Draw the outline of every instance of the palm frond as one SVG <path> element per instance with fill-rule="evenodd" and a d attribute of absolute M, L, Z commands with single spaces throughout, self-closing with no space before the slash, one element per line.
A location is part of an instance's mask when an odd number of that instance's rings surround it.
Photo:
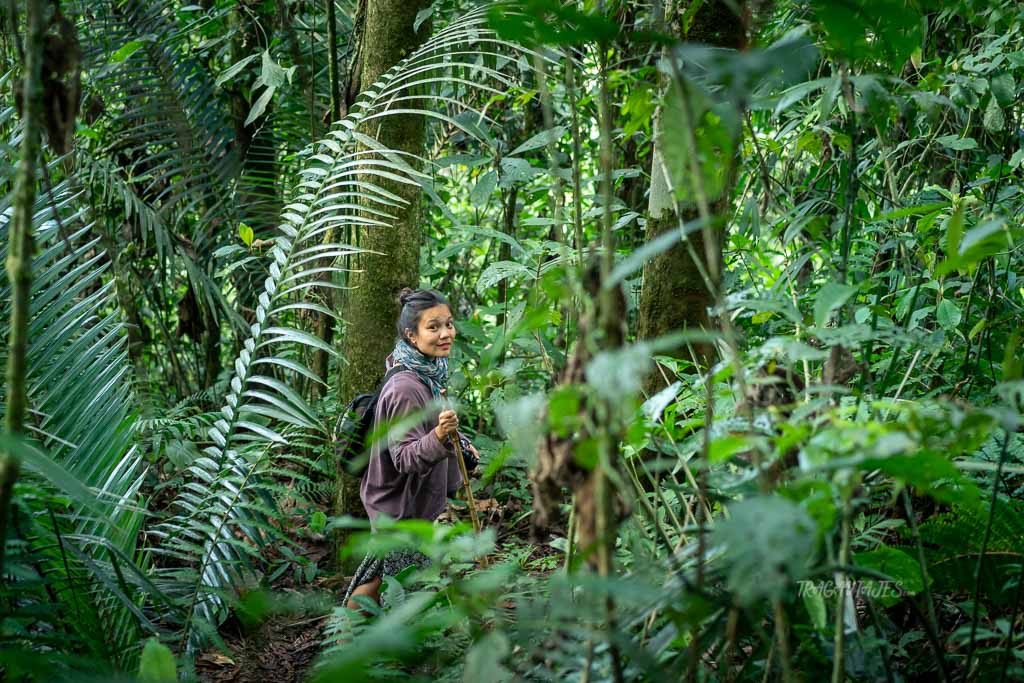
<path fill-rule="evenodd" d="M 192 647 L 201 639 L 199 627 L 217 624 L 226 615 L 227 595 L 270 531 L 261 514 L 267 487 L 259 475 L 277 453 L 285 453 L 295 436 L 324 433 L 317 414 L 290 384 L 314 376 L 291 350 L 305 347 L 335 354 L 335 350 L 290 323 L 297 305 L 332 315 L 328 309 L 301 300 L 310 288 L 333 285 L 322 277 L 343 271 L 334 265 L 338 257 L 359 251 L 348 245 L 323 241 L 324 233 L 343 234 L 345 225 L 366 225 L 388 228 L 403 200 L 374 183 L 373 178 L 419 185 L 432 194 L 429 173 L 415 169 L 427 160 L 391 151 L 375 139 L 373 126 L 385 116 L 411 114 L 444 121 L 484 140 L 487 136 L 478 125 L 486 115 L 471 109 L 439 85 L 456 86 L 466 91 L 498 92 L 490 83 L 509 85 L 511 78 L 480 60 L 481 52 L 507 60 L 526 53 L 520 46 L 498 39 L 487 26 L 483 7 L 452 23 L 386 74 L 359 99 L 348 116 L 337 123 L 325 138 L 303 154 L 304 167 L 280 218 L 279 234 L 268 254 L 267 277 L 258 298 L 254 324 L 234 364 L 235 372 L 219 418 L 208 433 L 211 444 L 190 468 L 191 481 L 173 503 L 176 514 L 155 530 L 162 542 L 160 552 L 189 562 L 193 583 L 183 595 L 189 612 L 183 631 Z"/>
<path fill-rule="evenodd" d="M 138 495 L 145 469 L 135 445 L 135 426 L 124 332 L 113 298 L 111 284 L 102 281 L 109 262 L 100 249 L 87 213 L 83 210 L 82 193 L 63 181 L 38 197 L 33 227 L 37 251 L 33 261 L 33 279 L 29 326 L 28 371 L 30 414 L 29 435 L 53 463 L 96 497 L 93 506 L 74 515 L 61 512 L 68 503 L 55 497 L 62 489 L 55 481 L 28 476 L 24 486 L 43 487 L 44 493 L 20 499 L 24 511 L 22 561 L 29 563 L 28 576 L 35 576 L 53 597 L 71 589 L 77 591 L 74 604 L 85 602 L 96 621 L 68 622 L 78 634 L 100 623 L 111 639 L 107 644 L 116 659 L 128 656 L 139 637 L 138 596 L 134 591 L 123 592 L 115 575 L 141 577 L 143 572 L 134 563 L 137 535 L 144 516 Z M 9 316 L 9 289 L 5 280 L 0 291 L 0 362 L 6 363 Z M 11 208 L 9 196 L 0 201 L 0 258 L 5 258 Z M 118 558 L 116 571 L 108 557 L 112 553 Z M 5 387 L 0 387 L 0 401 L 4 400 Z"/>
<path fill-rule="evenodd" d="M 80 5 L 79 12 L 85 67 L 95 75 L 89 96 L 103 99 L 103 115 L 92 125 L 100 140 L 96 154 L 116 161 L 116 167 L 124 170 L 137 195 L 158 210 L 172 227 L 180 217 L 197 211 L 208 218 L 190 236 L 197 249 L 202 249 L 211 235 L 210 226 L 234 222 L 231 194 L 241 162 L 233 146 L 234 136 L 226 106 L 217 93 L 206 70 L 190 55 L 186 33 L 178 30 L 165 4 L 136 0 L 103 0 Z M 112 60 L 110 55 L 134 46 L 120 61 Z"/>

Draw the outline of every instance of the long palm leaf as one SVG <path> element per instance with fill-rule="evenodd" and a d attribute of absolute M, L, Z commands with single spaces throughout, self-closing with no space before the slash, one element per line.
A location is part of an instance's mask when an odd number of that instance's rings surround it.
<path fill-rule="evenodd" d="M 428 163 L 387 149 L 373 137 L 374 124 L 387 116 L 412 114 L 443 121 L 480 138 L 487 137 L 477 124 L 487 118 L 463 104 L 469 97 L 454 98 L 439 86 L 459 87 L 467 92 L 496 92 L 513 79 L 485 63 L 480 55 L 513 58 L 526 52 L 519 46 L 499 39 L 485 25 L 485 8 L 481 8 L 452 23 L 376 82 L 327 136 L 304 154 L 304 167 L 281 216 L 280 233 L 268 254 L 268 274 L 258 298 L 254 324 L 234 365 L 235 374 L 221 410 L 223 417 L 209 430 L 210 445 L 190 469 L 191 486 L 174 501 L 177 513 L 156 530 L 162 540 L 160 552 L 191 560 L 193 582 L 185 602 L 189 613 L 182 632 L 190 645 L 198 643 L 201 629 L 218 623 L 224 617 L 229 592 L 269 531 L 260 517 L 267 512 L 260 495 L 266 491 L 258 470 L 266 468 L 273 453 L 288 449 L 288 428 L 300 432 L 323 433 L 316 413 L 288 383 L 316 377 L 292 351 L 301 346 L 336 353 L 321 341 L 289 323 L 296 308 L 334 315 L 330 310 L 302 299 L 311 287 L 331 286 L 321 274 L 341 272 L 335 265 L 322 265 L 358 249 L 339 243 L 322 243 L 324 233 L 343 234 L 344 226 L 356 224 L 388 228 L 402 200 L 372 182 L 373 177 L 418 185 L 430 192 L 430 174 L 415 169 Z"/>

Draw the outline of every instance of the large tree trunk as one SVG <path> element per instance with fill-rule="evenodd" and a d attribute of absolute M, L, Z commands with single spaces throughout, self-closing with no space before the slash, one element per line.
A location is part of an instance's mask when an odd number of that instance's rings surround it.
<path fill-rule="evenodd" d="M 362 254 L 352 262 L 355 272 L 350 273 L 351 289 L 346 296 L 342 353 L 346 362 L 338 395 L 344 403 L 357 394 L 370 391 L 379 383 L 385 373 L 384 362 L 394 345 L 395 325 L 399 312 L 397 297 L 401 288 L 419 286 L 420 224 L 420 190 L 417 186 L 385 180 L 375 176 L 366 179 L 409 202 L 404 208 L 393 207 L 388 210 L 395 218 L 391 227 L 361 227 L 358 232 L 359 246 L 378 254 Z M 358 38 L 358 57 L 353 71 L 356 82 L 349 83 L 349 93 L 363 92 L 385 72 L 421 45 L 429 34 L 429 22 L 424 22 L 417 33 L 413 28 L 418 12 L 430 5 L 427 0 L 363 0 L 362 34 Z M 420 155 L 425 147 L 425 119 L 420 115 L 396 115 L 376 119 L 363 131 L 390 149 Z M 358 480 L 341 471 L 338 477 L 335 505 L 336 514 L 365 515 L 358 494 Z"/>
<path fill-rule="evenodd" d="M 689 235 L 688 242 L 682 242 L 650 259 L 644 267 L 643 284 L 639 308 L 638 338 L 651 339 L 677 330 L 698 330 L 711 328 L 708 310 L 714 301 L 701 271 L 709 274 L 715 289 L 720 285 L 723 238 L 714 232 L 714 244 L 706 246 L 704 232 L 699 230 Z M 697 206 L 681 206 L 682 215 L 678 215 L 673 190 L 660 164 L 662 139 L 659 112 L 655 119 L 655 138 L 648 209 L 647 240 L 651 241 L 666 231 L 679 229 L 680 223 L 698 218 Z M 688 41 L 726 48 L 741 49 L 745 44 L 745 29 L 742 19 L 724 2 L 716 0 L 703 2 L 684 37 Z M 699 362 L 709 363 L 713 357 L 713 346 L 698 343 L 695 347 Z M 714 215 L 720 215 L 729 208 L 731 198 L 727 192 L 711 205 Z M 648 389 L 654 391 L 665 385 L 662 375 L 657 371 L 650 379 Z"/>

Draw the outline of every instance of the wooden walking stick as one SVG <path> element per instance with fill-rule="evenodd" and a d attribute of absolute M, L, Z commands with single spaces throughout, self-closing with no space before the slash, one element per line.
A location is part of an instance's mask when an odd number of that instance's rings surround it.
<path fill-rule="evenodd" d="M 461 441 L 458 431 L 456 431 L 455 436 L 450 437 L 453 445 L 465 488 L 465 492 L 469 508 L 471 521 L 475 533 L 479 534 L 482 529 L 482 526 L 479 520 L 467 468 L 465 462 Z M 481 557 L 481 565 L 486 568 L 488 564 L 486 556 Z M 442 389 L 441 393 L 442 397 L 447 398 L 447 389 Z"/>

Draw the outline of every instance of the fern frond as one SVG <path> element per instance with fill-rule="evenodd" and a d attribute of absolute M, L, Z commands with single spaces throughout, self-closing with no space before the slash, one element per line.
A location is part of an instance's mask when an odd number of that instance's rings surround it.
<path fill-rule="evenodd" d="M 487 136 L 475 123 L 486 118 L 435 86 L 443 84 L 483 92 L 497 89 L 487 81 L 508 85 L 508 76 L 479 62 L 478 46 L 496 55 L 503 50 L 506 58 L 525 53 L 521 47 L 498 39 L 487 26 L 484 7 L 453 23 L 380 78 L 324 138 L 303 155 L 304 166 L 287 204 L 283 208 L 278 236 L 268 254 L 267 276 L 259 297 L 251 332 L 234 364 L 235 372 L 219 418 L 207 434 L 211 443 L 190 469 L 191 480 L 174 504 L 177 514 L 155 530 L 162 540 L 162 549 L 182 559 L 193 555 L 191 576 L 196 582 L 181 594 L 189 609 L 183 635 L 191 647 L 199 643 L 197 624 L 218 624 L 225 614 L 228 594 L 269 528 L 261 519 L 259 494 L 268 490 L 261 480 L 275 452 L 283 452 L 294 443 L 286 427 L 299 436 L 324 434 L 316 412 L 289 384 L 315 375 L 290 353 L 294 347 L 336 352 L 318 338 L 288 324 L 289 314 L 309 288 L 333 284 L 324 276 L 342 272 L 333 264 L 338 257 L 360 251 L 348 245 L 323 241 L 324 233 L 343 234 L 345 225 L 368 225 L 388 228 L 403 200 L 375 184 L 373 178 L 418 185 L 431 194 L 429 173 L 417 169 L 425 160 L 391 151 L 373 137 L 374 124 L 388 116 L 410 114 L 443 121 L 485 141 Z"/>

